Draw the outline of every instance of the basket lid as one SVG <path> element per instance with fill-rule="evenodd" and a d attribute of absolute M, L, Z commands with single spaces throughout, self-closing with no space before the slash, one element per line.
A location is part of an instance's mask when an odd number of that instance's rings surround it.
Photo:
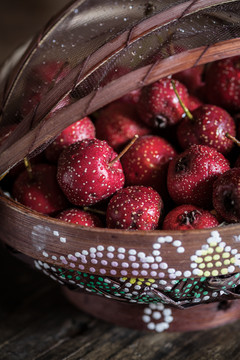
<path fill-rule="evenodd" d="M 204 0 L 173 0 L 169 1 L 123 0 L 114 1 L 110 0 L 77 0 L 72 2 L 54 17 L 32 41 L 8 75 L 4 76 L 5 66 L 0 74 L 1 91 L 0 98 L 1 103 L 0 142 L 0 175 L 6 172 L 25 157 L 30 157 L 43 150 L 64 128 L 128 92 L 152 82 L 162 77 L 187 68 L 221 58 L 237 54 L 240 42 L 240 1 Z M 9 136 L 3 137 L 8 132 Z"/>

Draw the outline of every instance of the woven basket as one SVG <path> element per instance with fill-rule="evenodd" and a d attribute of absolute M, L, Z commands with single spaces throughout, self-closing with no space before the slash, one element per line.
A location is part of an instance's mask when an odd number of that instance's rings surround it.
<path fill-rule="evenodd" d="M 163 77 L 199 64 L 204 64 L 214 60 L 238 54 L 240 41 L 239 17 L 240 1 L 174 1 L 164 5 L 159 1 L 153 3 L 144 1 L 119 1 L 113 6 L 106 0 L 99 8 L 97 1 L 74 1 L 49 23 L 24 51 L 19 51 L 5 64 L 0 75 L 2 83 L 2 126 L 9 124 L 18 124 L 15 131 L 0 148 L 0 171 L 2 175 L 26 156 L 30 157 L 42 151 L 59 132 L 79 118 L 79 108 L 82 117 L 89 114 L 126 93 Z M 93 314 L 122 324 L 155 331 L 200 329 L 226 322 L 237 317 L 239 302 L 231 300 L 239 298 L 238 292 L 240 281 L 240 225 L 230 225 L 213 229 L 189 231 L 128 231 L 94 228 L 84 228 L 48 217 L 35 212 L 14 201 L 2 192 L 0 198 L 0 216 L 1 240 L 10 248 L 23 255 L 38 269 L 75 292 L 67 292 L 72 301 Z M 25 82 L 38 60 L 43 61 L 45 55 L 50 60 L 54 54 L 70 66 L 69 74 L 44 94 L 39 105 L 19 121 L 19 109 Z M 68 93 L 74 94 L 74 101 L 46 122 L 45 117 L 60 100 Z M 62 51 L 73 31 L 75 46 L 72 53 Z M 101 297 L 122 301 L 120 303 L 109 301 L 109 307 Z M 192 327 L 193 316 L 198 316 L 200 321 Z M 61 45 L 55 49 L 52 45 L 53 40 Z M 196 308 L 188 309 L 198 304 L 209 304 Z M 87 50 L 79 55 L 84 43 Z M 76 37 L 81 29 L 85 29 L 83 35 Z M 70 35 L 65 34 L 64 29 L 69 29 Z M 119 70 L 122 66 L 125 70 L 123 75 Z M 115 76 L 107 76 L 114 70 Z M 114 17 L 116 22 L 113 28 Z"/>

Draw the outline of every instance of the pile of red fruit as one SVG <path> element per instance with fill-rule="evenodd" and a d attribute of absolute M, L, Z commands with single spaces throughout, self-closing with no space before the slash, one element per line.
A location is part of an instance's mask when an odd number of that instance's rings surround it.
<path fill-rule="evenodd" d="M 22 171 L 15 179 L 11 191 L 13 198 L 36 211 L 83 226 L 104 226 L 111 228 L 138 230 L 151 230 L 158 229 L 183 230 L 215 227 L 222 223 L 240 222 L 240 165 L 239 148 L 233 143 L 240 134 L 240 126 L 238 112 L 240 112 L 240 57 L 234 57 L 203 66 L 199 66 L 163 79 L 127 95 L 103 108 L 94 115 L 80 120 L 63 131 L 45 151 L 45 163 L 38 163 Z M 66 67 L 58 65 L 55 69 L 52 63 L 41 68 L 36 73 L 37 79 L 33 83 L 42 81 L 44 87 L 57 80 L 67 72 Z M 40 97 L 35 87 L 24 100 L 23 115 L 28 112 L 29 104 Z M 2 129 L 1 143 L 11 131 Z M 135 136 L 130 148 L 125 148 Z"/>

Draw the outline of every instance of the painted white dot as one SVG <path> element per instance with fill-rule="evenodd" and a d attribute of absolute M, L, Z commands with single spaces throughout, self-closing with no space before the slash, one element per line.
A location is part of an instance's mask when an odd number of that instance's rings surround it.
<path fill-rule="evenodd" d="M 147 315 L 151 315 L 152 313 L 152 311 L 149 307 L 144 309 L 144 313 Z"/>
<path fill-rule="evenodd" d="M 142 319 L 145 323 L 149 323 L 151 319 L 151 317 L 147 315 L 143 315 Z"/>
<path fill-rule="evenodd" d="M 161 317 L 161 313 L 158 311 L 154 311 L 152 315 L 152 316 L 155 320 L 159 320 Z"/>
<path fill-rule="evenodd" d="M 60 242 L 65 243 L 66 243 L 66 238 L 64 237 L 60 237 Z"/>
<path fill-rule="evenodd" d="M 107 257 L 110 258 L 114 258 L 114 254 L 111 252 L 109 253 L 107 253 Z"/>
<path fill-rule="evenodd" d="M 53 255 L 52 258 L 53 260 L 57 260 L 57 257 Z"/>
<path fill-rule="evenodd" d="M 178 247 L 182 245 L 180 244 L 182 244 L 180 240 L 176 240 L 173 242 L 173 246 Z"/>
<path fill-rule="evenodd" d="M 228 267 L 228 272 L 230 272 L 230 273 L 234 272 L 235 268 L 236 267 L 232 265 Z"/>
<path fill-rule="evenodd" d="M 121 270 L 121 275 L 123 276 L 127 276 L 127 274 L 128 274 L 126 270 Z"/>
<path fill-rule="evenodd" d="M 120 247 L 119 249 L 118 247 L 118 252 L 121 253 L 125 253 L 126 250 L 124 248 Z"/>
<path fill-rule="evenodd" d="M 153 243 L 153 248 L 157 250 L 161 248 L 161 244 L 157 243 L 155 243 L 154 245 Z"/>
<path fill-rule="evenodd" d="M 142 270 L 141 273 L 142 276 L 147 276 L 148 272 L 144 270 Z"/>
<path fill-rule="evenodd" d="M 109 252 L 114 252 L 115 250 L 116 249 L 112 246 L 108 246 L 107 249 Z"/>
<path fill-rule="evenodd" d="M 92 247 L 89 249 L 90 253 L 96 253 L 97 251 L 97 249 L 93 247 Z"/>
<path fill-rule="evenodd" d="M 177 250 L 178 253 L 184 253 L 185 252 L 185 248 L 183 247 L 178 247 Z"/>
<path fill-rule="evenodd" d="M 130 257 L 129 255 L 129 261 L 136 261 L 136 256 L 131 255 Z"/>
<path fill-rule="evenodd" d="M 104 250 L 104 246 L 100 245 L 98 246 L 97 247 L 98 252 L 99 251 L 103 251 Z"/>
<path fill-rule="evenodd" d="M 112 275 L 116 275 L 117 271 L 116 273 L 116 270 L 112 270 L 114 269 L 110 270 L 110 274 Z"/>
<path fill-rule="evenodd" d="M 87 250 L 83 250 L 82 252 L 83 256 L 84 254 L 85 256 L 89 254 Z"/>
<path fill-rule="evenodd" d="M 53 231 L 53 235 L 59 237 L 59 232 L 57 231 Z"/>
<path fill-rule="evenodd" d="M 155 258 L 156 262 L 161 262 L 162 261 L 162 257 L 160 256 L 158 256 Z"/>
<path fill-rule="evenodd" d="M 137 263 L 132 263 L 132 267 L 135 269 L 139 268 L 140 265 Z"/>
<path fill-rule="evenodd" d="M 184 277 L 190 277 L 191 275 L 191 271 L 185 271 L 184 273 Z"/>
<path fill-rule="evenodd" d="M 150 330 L 155 330 L 155 324 L 152 322 L 151 322 L 147 324 L 147 328 Z"/>
<path fill-rule="evenodd" d="M 95 272 L 96 271 L 95 268 L 91 267 L 90 267 L 89 271 L 91 272 Z"/>
<path fill-rule="evenodd" d="M 164 263 L 160 263 L 159 267 L 162 269 L 167 269 L 168 268 L 168 264 L 163 262 Z"/>
<path fill-rule="evenodd" d="M 155 250 L 151 253 L 155 256 L 156 256 L 160 255 L 160 251 L 159 250 Z"/>
<path fill-rule="evenodd" d="M 210 297 L 208 296 L 204 296 L 203 299 L 203 301 L 206 301 L 210 299 Z"/>
<path fill-rule="evenodd" d="M 49 256 L 47 252 L 45 251 L 43 251 L 42 254 L 44 257 L 48 257 Z"/>
<path fill-rule="evenodd" d="M 118 256 L 119 259 L 123 260 L 125 257 L 126 256 L 122 253 L 119 253 Z"/>
<path fill-rule="evenodd" d="M 131 249 L 127 252 L 131 255 L 136 255 L 136 250 L 132 249 Z"/>
<path fill-rule="evenodd" d="M 122 267 L 127 268 L 129 267 L 129 264 L 127 262 L 123 262 L 122 265 Z"/>

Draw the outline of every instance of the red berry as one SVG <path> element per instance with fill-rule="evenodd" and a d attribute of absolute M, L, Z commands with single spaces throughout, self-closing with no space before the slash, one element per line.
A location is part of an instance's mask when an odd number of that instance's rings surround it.
<path fill-rule="evenodd" d="M 143 88 L 141 94 L 139 101 L 137 105 L 138 111 L 141 118 L 143 122 L 152 127 L 159 128 L 164 128 L 170 125 L 177 123 L 181 118 L 184 112 L 171 83 L 171 79 L 165 78 Z M 184 85 L 177 81 L 175 81 L 175 85 L 180 97 L 185 104 L 187 104 L 189 95 L 187 89 Z"/>
<path fill-rule="evenodd" d="M 240 111 L 240 55 L 232 57 L 214 62 L 208 67 L 206 75 L 206 85 L 205 90 L 208 102 L 225 108 L 230 111 Z"/>
<path fill-rule="evenodd" d="M 103 227 L 102 223 L 98 216 L 89 212 L 79 209 L 75 208 L 71 208 L 63 211 L 55 217 L 58 219 L 62 220 L 66 222 L 88 227 Z"/>
<path fill-rule="evenodd" d="M 196 109 L 202 105 L 203 105 L 202 101 L 197 97 L 192 95 L 189 95 L 188 103 L 186 104 L 188 109 L 189 109 L 190 112 L 194 111 Z"/>
<path fill-rule="evenodd" d="M 203 64 L 195 67 L 185 70 L 184 70 L 173 75 L 173 78 L 179 81 L 187 87 L 189 92 L 192 94 L 196 94 L 196 93 L 200 87 L 201 88 L 204 84 L 202 77 L 204 68 Z"/>
<path fill-rule="evenodd" d="M 220 153 L 213 148 L 202 145 L 193 145 L 170 161 L 168 170 L 167 181 L 168 190 L 171 197 L 176 204 L 191 204 L 202 207 L 207 208 L 211 207 L 211 203 L 213 183 L 219 175 L 230 169 L 228 160 Z"/>
<path fill-rule="evenodd" d="M 233 168 L 226 172 L 220 176 L 218 178 L 214 183 L 213 190 L 213 204 L 215 209 L 222 217 L 224 219 L 228 222 L 232 223 L 233 222 L 240 222 L 240 168 Z"/>
<path fill-rule="evenodd" d="M 158 193 L 150 187 L 138 186 L 130 186 L 119 191 L 113 196 L 109 203 L 107 210 L 107 227 L 112 228 L 135 230 L 153 230 L 157 228 L 163 207 L 162 199 Z"/>
<path fill-rule="evenodd" d="M 194 144 L 201 145 L 205 145 L 213 147 L 218 151 L 224 154 L 226 154 L 232 149 L 233 145 L 233 141 L 227 138 L 225 135 L 227 132 L 231 135 L 235 137 L 236 133 L 235 123 L 232 117 L 223 109 L 214 105 L 206 105 L 206 104 L 199 107 L 192 112 L 193 119 L 189 119 L 187 116 L 179 123 L 177 131 L 178 140 L 181 147 L 185 149 Z"/>
<path fill-rule="evenodd" d="M 117 151 L 120 149 L 130 140 L 136 135 L 142 136 L 150 133 L 150 129 L 145 126 L 139 122 L 139 117 L 133 104 L 128 104 L 122 101 L 117 101 L 112 103 L 103 109 L 100 113 L 97 119 L 95 124 L 96 128 L 96 137 L 102 140 L 106 140 L 110 146 Z"/>
<path fill-rule="evenodd" d="M 192 205 L 180 205 L 168 213 L 163 222 L 163 230 L 185 230 L 198 229 L 211 228 L 219 225 L 217 218 L 208 211 Z"/>
<path fill-rule="evenodd" d="M 95 128 L 90 118 L 86 117 L 71 125 L 62 131 L 62 133 L 46 148 L 45 153 L 47 160 L 54 163 L 58 161 L 59 156 L 62 151 L 70 145 L 78 141 L 89 138 L 90 139 L 95 137 Z"/>
<path fill-rule="evenodd" d="M 14 198 L 21 203 L 26 206 L 38 212 L 45 214 L 53 214 L 64 209 L 68 204 L 68 203 L 57 183 L 56 176 L 57 169 L 55 166 L 47 164 L 37 164 L 32 166 L 32 174 L 31 178 L 26 168 L 19 176 L 18 176 L 13 186 L 12 194 Z"/>
<path fill-rule="evenodd" d="M 164 139 L 158 136 L 149 135 L 139 138 L 125 154 L 121 160 L 125 176 L 126 185 L 139 185 L 150 186 L 159 192 L 161 196 L 164 196 L 166 191 L 166 180 L 168 163 L 176 154 L 176 153 L 172 146 Z"/>
<path fill-rule="evenodd" d="M 58 165 L 58 171 L 57 176 L 60 186 L 70 202 L 76 205 L 82 206 L 94 204 L 110 196 L 115 192 L 123 187 L 124 183 L 124 176 L 121 164 L 119 160 L 111 164 L 117 155 L 107 143 L 108 142 L 95 139 L 86 139 L 71 145 L 62 152 L 59 158 Z"/>

